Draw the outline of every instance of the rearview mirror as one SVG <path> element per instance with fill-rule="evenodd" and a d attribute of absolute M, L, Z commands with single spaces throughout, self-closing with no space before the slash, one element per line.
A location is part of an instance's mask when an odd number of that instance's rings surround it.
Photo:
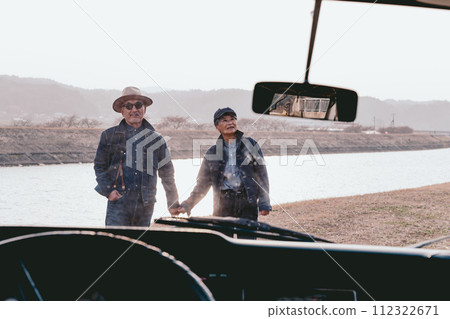
<path fill-rule="evenodd" d="M 310 119 L 316 119 L 333 121 L 354 122 L 356 115 L 358 95 L 355 91 L 340 88 L 317 85 L 306 83 L 263 82 L 255 84 L 252 107 L 255 113 L 281 116 L 296 117 Z"/>

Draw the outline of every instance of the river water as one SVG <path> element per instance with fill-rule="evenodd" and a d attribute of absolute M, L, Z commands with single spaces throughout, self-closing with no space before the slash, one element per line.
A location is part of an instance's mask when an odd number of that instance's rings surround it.
<path fill-rule="evenodd" d="M 437 150 L 367 153 L 265 157 L 269 174 L 271 199 L 273 204 L 314 199 L 355 195 L 418 187 L 428 185 L 450 182 L 450 148 Z M 41 225 L 103 227 L 107 200 L 95 192 L 95 177 L 92 164 L 54 165 L 22 167 L 0 167 L 0 225 Z M 180 199 L 185 199 L 192 190 L 199 167 L 199 160 L 174 160 L 176 178 Z M 212 191 L 194 208 L 192 215 L 197 216 L 211 215 L 212 210 Z M 164 191 L 159 183 L 154 217 L 168 216 Z"/>

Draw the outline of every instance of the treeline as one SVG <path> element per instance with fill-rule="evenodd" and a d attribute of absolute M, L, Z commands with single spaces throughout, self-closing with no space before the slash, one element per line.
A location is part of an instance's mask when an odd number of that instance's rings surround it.
<path fill-rule="evenodd" d="M 11 124 L 13 127 L 32 127 L 36 126 L 43 127 L 74 128 L 92 128 L 116 125 L 123 119 L 120 116 L 111 123 L 104 123 L 98 120 L 86 117 L 82 118 L 76 115 L 68 115 L 66 116 L 61 116 L 42 122 L 37 123 L 27 119 L 14 119 Z M 282 120 L 263 117 L 265 118 L 253 119 L 244 118 L 239 120 L 238 125 L 239 129 L 246 131 L 300 131 L 308 129 L 302 126 L 294 125 Z M 167 116 L 156 122 L 149 120 L 157 130 L 215 130 L 212 120 L 210 123 L 201 123 L 195 122 L 188 117 L 178 116 Z"/>
<path fill-rule="evenodd" d="M 257 119 L 252 119 L 246 118 L 238 119 L 238 129 L 245 131 L 287 131 L 303 131 L 307 129 L 307 127 L 295 125 L 283 120 L 264 117 Z M 199 130 L 214 130 L 215 128 L 213 122 L 207 123 L 196 123 L 188 117 L 178 116 L 169 116 L 161 118 L 161 120 L 154 124 L 155 128 L 159 130 L 168 129 Z"/>
<path fill-rule="evenodd" d="M 35 126 L 69 128 L 94 128 L 99 127 L 103 124 L 101 121 L 94 119 L 85 117 L 81 118 L 76 115 L 69 115 L 57 117 L 53 119 L 48 120 L 42 123 L 35 123 L 31 120 L 27 119 L 14 119 L 12 122 L 12 126 L 17 127 L 31 127 Z"/>
<path fill-rule="evenodd" d="M 312 131 L 310 130 L 323 131 L 327 131 L 331 127 L 320 127 L 312 128 L 308 126 L 302 126 L 282 119 L 271 117 L 261 117 L 255 119 L 243 118 L 238 120 L 238 129 L 245 131 L 293 132 Z M 13 127 L 47 127 L 70 128 L 95 128 L 116 125 L 123 119 L 119 117 L 112 123 L 105 123 L 95 119 L 73 115 L 55 117 L 39 124 L 27 119 L 14 119 L 12 123 Z M 156 122 L 150 121 L 157 130 L 215 130 L 213 122 L 207 123 L 198 123 L 188 117 L 178 116 L 167 116 Z M 373 127 L 363 126 L 356 124 L 333 129 L 334 132 L 361 133 L 369 131 L 374 132 Z M 400 127 L 388 127 L 378 128 L 377 132 L 383 134 L 409 134 L 413 133 L 413 129 L 405 125 Z"/>

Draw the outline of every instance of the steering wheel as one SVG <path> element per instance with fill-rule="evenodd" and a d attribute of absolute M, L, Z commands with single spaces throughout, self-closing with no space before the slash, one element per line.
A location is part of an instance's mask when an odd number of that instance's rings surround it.
<path fill-rule="evenodd" d="M 186 265 L 158 248 L 127 237 L 104 232 L 69 230 L 71 231 L 52 231 L 26 235 L 0 241 L 0 254 L 2 262 L 0 264 L 0 299 L 17 300 L 214 300 L 211 293 L 198 276 L 191 271 Z"/>

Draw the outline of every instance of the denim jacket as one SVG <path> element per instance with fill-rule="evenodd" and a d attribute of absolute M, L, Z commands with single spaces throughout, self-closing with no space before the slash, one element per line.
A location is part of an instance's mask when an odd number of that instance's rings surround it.
<path fill-rule="evenodd" d="M 144 119 L 142 124 L 147 131 L 144 137 L 150 141 L 143 146 L 142 155 L 143 156 L 142 163 L 143 169 L 141 189 L 142 198 L 145 206 L 153 204 L 156 200 L 157 173 L 161 179 L 162 184 L 165 189 L 168 207 L 178 207 L 178 195 L 174 177 L 174 169 L 167 146 L 162 136 L 156 132 L 151 124 Z M 125 158 L 126 150 L 126 137 L 127 125 L 124 119 L 119 125 L 108 129 L 102 132 L 94 161 L 94 168 L 98 185 L 95 188 L 97 192 L 106 197 L 114 190 L 113 184 L 115 182 L 120 162 Z M 148 159 L 146 154 L 152 150 L 152 167 L 147 167 Z M 126 165 L 125 160 L 121 165 Z"/>
<path fill-rule="evenodd" d="M 258 206 L 259 210 L 272 210 L 269 197 L 269 184 L 267 172 L 262 152 L 259 146 L 255 140 L 249 137 L 243 137 L 242 131 L 236 131 L 236 138 L 237 147 L 236 154 L 236 164 L 239 168 L 242 179 L 247 195 L 248 202 L 253 203 Z M 197 182 L 195 187 L 188 199 L 181 204 L 188 212 L 206 195 L 212 185 L 213 188 L 214 215 L 219 215 L 220 205 L 220 194 L 224 179 L 224 173 L 226 162 L 226 154 L 223 146 L 224 140 L 221 134 L 215 144 L 206 153 L 201 165 L 197 178 Z"/>

